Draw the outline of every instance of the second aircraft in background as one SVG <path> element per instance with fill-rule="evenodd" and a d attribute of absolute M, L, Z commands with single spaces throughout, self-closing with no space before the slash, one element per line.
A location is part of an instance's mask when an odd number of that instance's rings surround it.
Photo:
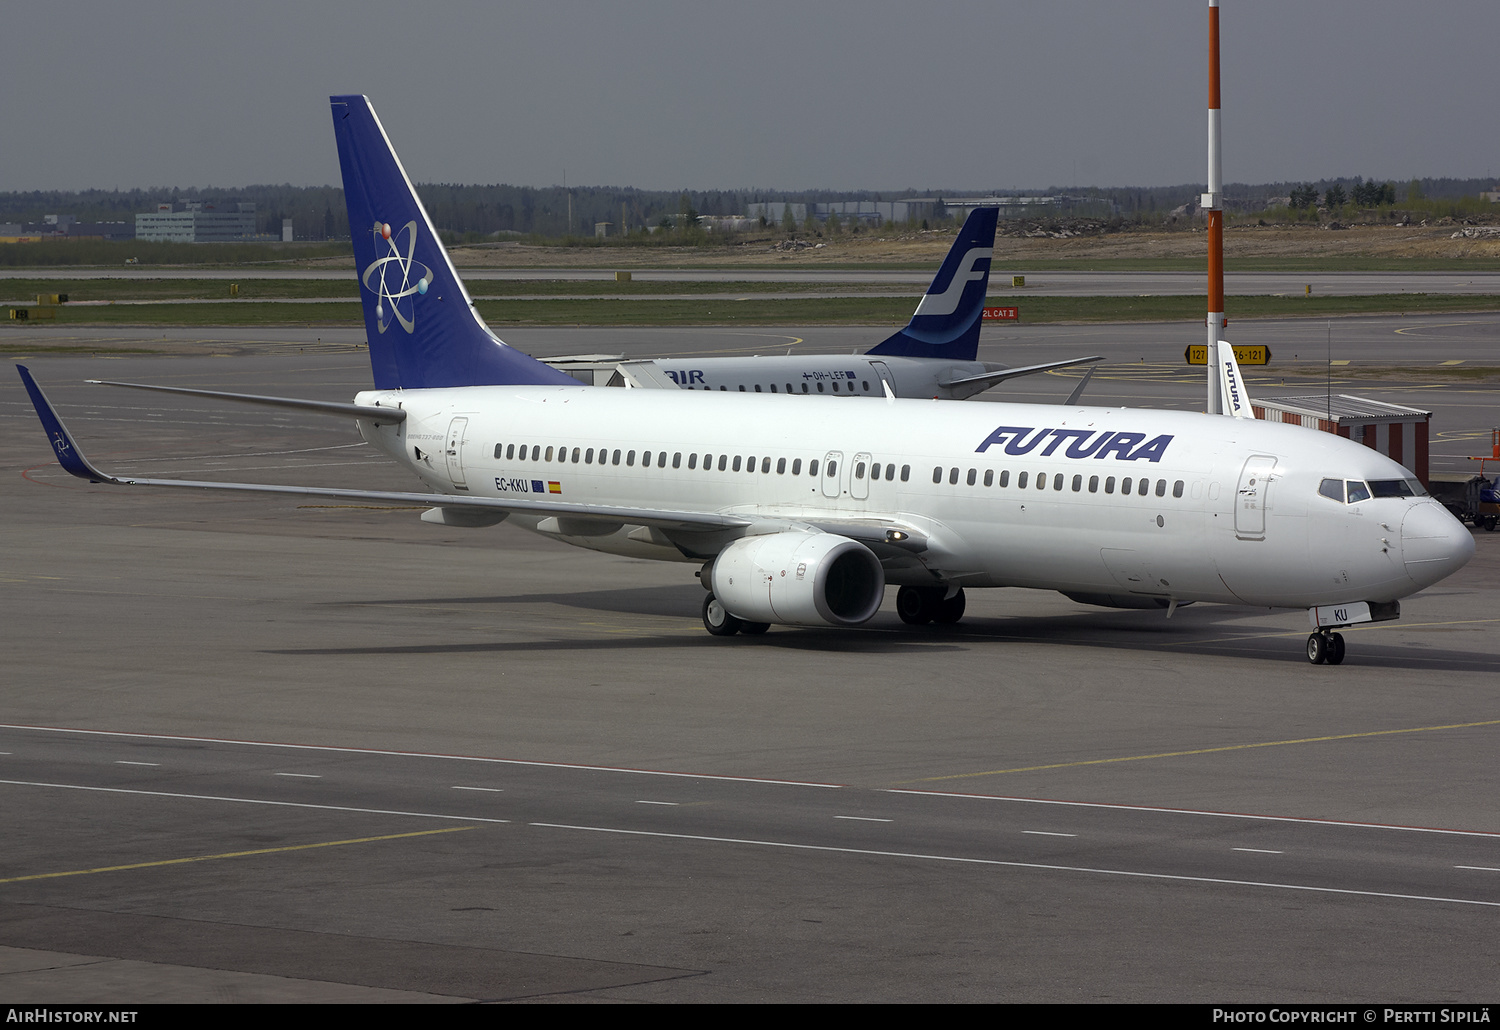
<path fill-rule="evenodd" d="M 549 363 L 575 374 L 590 370 L 612 372 L 609 384 L 653 388 L 833 396 L 880 396 L 886 393 L 897 397 L 965 399 L 1011 378 L 1102 360 L 1099 356 L 1076 357 L 1016 368 L 978 360 L 978 347 L 999 209 L 981 206 L 970 214 L 908 325 L 862 355 L 802 354 L 650 359 L 631 361 L 550 359 Z"/>

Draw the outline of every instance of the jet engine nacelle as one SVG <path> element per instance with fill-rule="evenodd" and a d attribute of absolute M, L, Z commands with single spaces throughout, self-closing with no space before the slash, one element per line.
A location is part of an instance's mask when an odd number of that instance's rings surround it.
<path fill-rule="evenodd" d="M 710 575 L 711 591 L 729 612 L 744 621 L 812 626 L 860 624 L 873 617 L 882 602 L 885 584 L 883 570 L 874 553 L 857 541 L 834 534 L 793 531 L 743 538 L 726 547 L 713 562 Z"/>

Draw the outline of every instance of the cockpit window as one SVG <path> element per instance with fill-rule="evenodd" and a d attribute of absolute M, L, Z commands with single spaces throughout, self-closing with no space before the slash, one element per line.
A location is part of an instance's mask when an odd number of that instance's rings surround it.
<path fill-rule="evenodd" d="M 1348 503 L 1353 503 L 1367 499 L 1371 496 L 1369 490 L 1363 482 L 1359 481 L 1347 481 L 1347 497 Z"/>
<path fill-rule="evenodd" d="M 1403 479 L 1387 480 L 1370 481 L 1369 486 L 1373 497 L 1408 497 L 1414 494 L 1410 481 Z"/>
<path fill-rule="evenodd" d="M 1319 487 L 1318 494 L 1340 503 L 1345 503 L 1344 481 L 1336 479 L 1323 479 Z"/>

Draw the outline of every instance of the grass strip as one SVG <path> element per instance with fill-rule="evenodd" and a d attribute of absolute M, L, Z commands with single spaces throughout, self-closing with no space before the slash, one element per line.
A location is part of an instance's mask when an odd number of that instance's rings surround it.
<path fill-rule="evenodd" d="M 756 298 L 740 300 L 525 300 L 477 302 L 480 314 L 493 326 L 861 325 L 902 325 L 911 317 L 912 298 L 859 296 L 828 298 Z M 313 325 L 359 325 L 363 319 L 357 302 L 246 304 L 229 301 L 218 303 L 59 307 L 53 321 L 33 321 L 30 326 L 94 324 L 240 326 Z M 1415 315 L 1500 310 L 1500 295 L 1389 294 L 1364 296 L 1255 296 L 1227 298 L 1229 318 L 1314 318 L 1375 314 Z M 1020 307 L 1021 323 L 1164 321 L 1198 320 L 1204 315 L 1205 299 L 1199 295 L 1133 297 L 995 297 L 993 303 Z"/>

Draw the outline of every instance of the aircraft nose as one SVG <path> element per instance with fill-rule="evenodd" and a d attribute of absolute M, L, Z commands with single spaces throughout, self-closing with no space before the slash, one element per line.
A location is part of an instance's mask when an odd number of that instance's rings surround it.
<path fill-rule="evenodd" d="M 1420 587 L 1432 585 L 1455 572 L 1470 560 L 1475 551 L 1475 542 L 1470 531 L 1439 503 L 1429 500 L 1413 505 L 1406 514 L 1401 525 L 1402 554 L 1408 576 Z"/>

